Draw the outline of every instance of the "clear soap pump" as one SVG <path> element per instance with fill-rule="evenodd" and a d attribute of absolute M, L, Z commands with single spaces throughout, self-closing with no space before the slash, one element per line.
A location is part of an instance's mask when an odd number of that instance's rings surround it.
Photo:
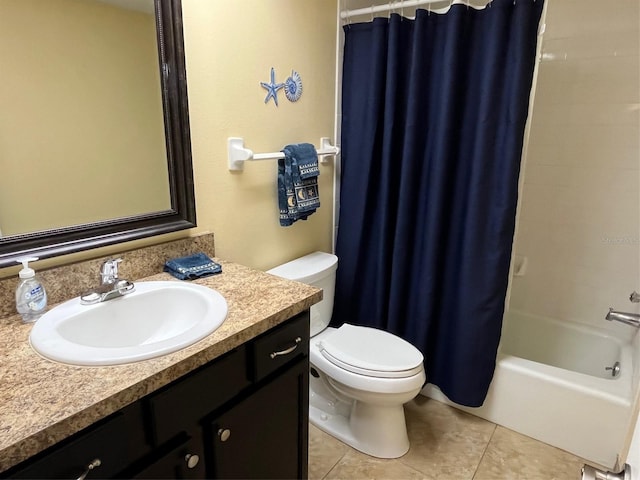
<path fill-rule="evenodd" d="M 28 266 L 28 262 L 38 260 L 38 257 L 25 257 L 16 261 L 23 264 L 23 269 L 18 273 L 21 280 L 16 291 L 16 305 L 18 313 L 20 314 L 24 323 L 29 323 L 34 322 L 45 312 L 47 304 L 47 295 L 44 287 L 35 275 L 35 271 Z"/>

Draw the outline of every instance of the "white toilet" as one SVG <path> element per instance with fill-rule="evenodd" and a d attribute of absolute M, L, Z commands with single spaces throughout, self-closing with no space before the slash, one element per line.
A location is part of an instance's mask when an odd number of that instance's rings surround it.
<path fill-rule="evenodd" d="M 422 354 L 413 345 L 390 333 L 373 328 L 344 324 L 338 328 L 328 327 L 333 307 L 336 271 L 338 258 L 334 255 L 320 252 L 315 252 L 269 270 L 271 274 L 323 288 L 323 301 L 311 307 L 310 380 L 310 420 L 312 424 L 349 445 L 367 454 L 381 458 L 396 458 L 405 454 L 409 448 L 403 405 L 417 395 L 425 382 Z"/>

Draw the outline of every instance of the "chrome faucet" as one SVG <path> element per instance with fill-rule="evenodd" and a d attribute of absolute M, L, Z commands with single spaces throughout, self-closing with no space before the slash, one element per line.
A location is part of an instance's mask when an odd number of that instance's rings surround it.
<path fill-rule="evenodd" d="M 123 279 L 119 279 L 118 274 L 118 265 L 122 260 L 119 258 L 105 261 L 101 267 L 100 272 L 101 282 L 100 286 L 83 294 L 80 296 L 81 304 L 85 305 L 89 305 L 106 301 L 115 298 L 123 296 L 134 291 L 135 286 L 132 282 Z"/>
<path fill-rule="evenodd" d="M 111 285 L 115 284 L 118 280 L 118 264 L 122 261 L 119 257 L 118 259 L 111 259 L 104 262 L 100 269 L 101 283 L 102 286 L 107 285 Z"/>
<path fill-rule="evenodd" d="M 640 329 L 640 314 L 623 312 L 614 310 L 613 308 L 609 308 L 609 311 L 606 316 L 605 319 L 609 321 L 618 321 L 635 327 Z"/>

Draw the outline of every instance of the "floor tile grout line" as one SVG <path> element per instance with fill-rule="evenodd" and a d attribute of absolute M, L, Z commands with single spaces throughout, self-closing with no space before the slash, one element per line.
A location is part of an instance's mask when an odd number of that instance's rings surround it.
<path fill-rule="evenodd" d="M 429 475 L 428 474 L 419 469 L 415 467 L 405 463 L 401 461 L 398 462 L 398 463 L 418 473 L 425 478 Z"/>
<path fill-rule="evenodd" d="M 422 475 L 428 475 L 420 469 L 410 464 L 403 460 L 403 457 L 401 457 L 397 459 L 398 462 L 404 466 L 412 469 L 418 472 Z"/>
<path fill-rule="evenodd" d="M 497 430 L 498 426 L 499 425 L 495 424 L 491 435 L 489 439 L 486 444 L 481 456 L 477 464 L 473 474 L 470 480 L 474 480 L 478 472 L 479 467 L 481 464 L 484 458 L 494 436 Z"/>
<path fill-rule="evenodd" d="M 325 480 L 330 473 L 334 470 L 339 463 L 340 463 L 347 453 L 347 451 L 345 451 L 324 475 L 321 480 Z"/>

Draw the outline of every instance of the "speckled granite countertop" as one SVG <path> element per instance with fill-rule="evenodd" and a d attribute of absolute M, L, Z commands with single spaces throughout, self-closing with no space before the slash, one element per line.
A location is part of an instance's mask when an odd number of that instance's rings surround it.
<path fill-rule="evenodd" d="M 223 265 L 223 273 L 193 282 L 218 290 L 227 300 L 229 310 L 227 318 L 221 327 L 206 338 L 178 352 L 153 359 L 131 364 L 107 367 L 78 367 L 51 362 L 41 357 L 33 351 L 28 342 L 31 325 L 23 325 L 17 315 L 0 319 L 0 472 L 5 470 L 163 386 L 299 313 L 322 299 L 321 289 L 280 279 L 271 275 L 217 259 Z M 160 274 L 137 281 L 169 280 L 174 278 L 166 274 Z"/>

